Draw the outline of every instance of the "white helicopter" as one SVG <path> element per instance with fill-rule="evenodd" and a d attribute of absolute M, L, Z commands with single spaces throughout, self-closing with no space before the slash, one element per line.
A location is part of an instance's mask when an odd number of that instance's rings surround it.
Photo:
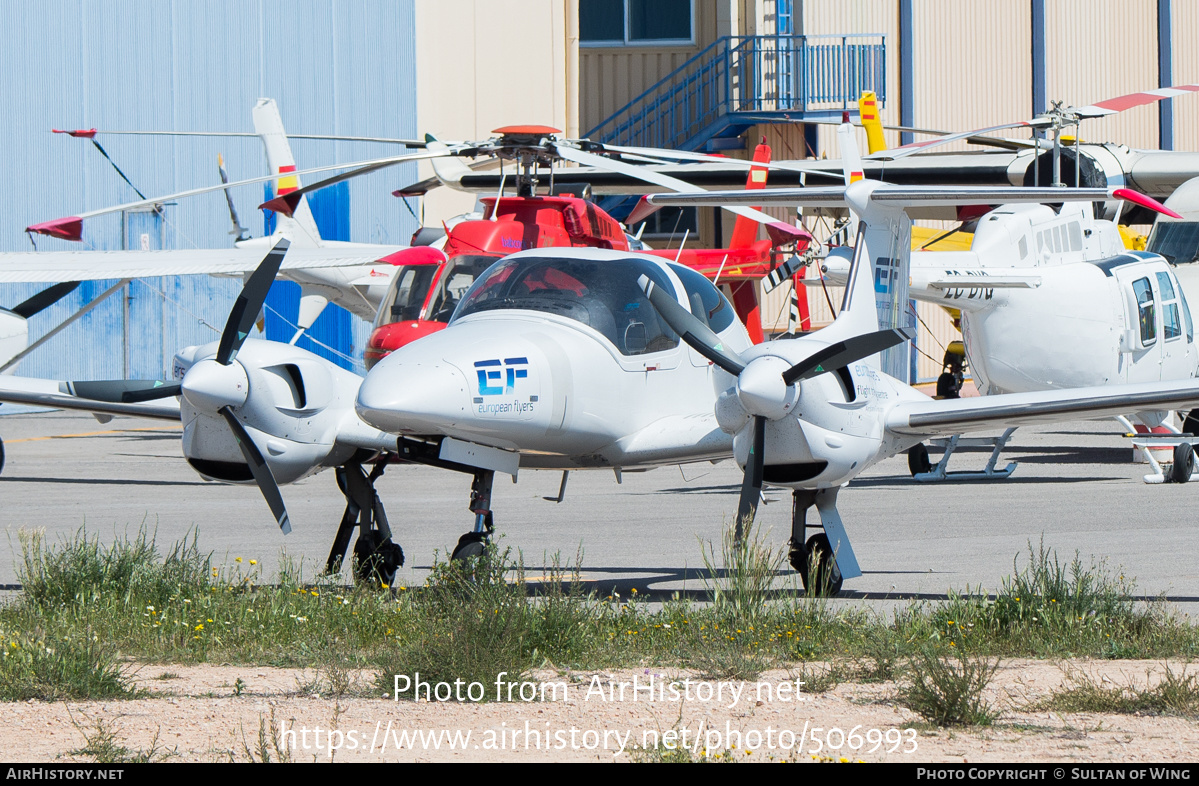
<path fill-rule="evenodd" d="M 863 180 L 848 187 L 786 192 L 792 203 L 849 204 L 863 221 L 841 313 L 831 326 L 811 335 L 751 346 L 739 324 L 725 320 L 732 309 L 710 283 L 651 257 L 586 250 L 545 249 L 514 254 L 491 267 L 467 292 L 446 329 L 390 354 L 369 372 L 358 393 L 357 412 L 367 424 L 396 435 L 402 444 L 469 445 L 500 471 L 516 473 L 518 466 L 559 469 L 594 468 L 635 469 L 722 457 L 730 452 L 746 469 L 737 522 L 752 519 L 763 483 L 795 489 L 791 561 L 799 569 L 816 558 L 817 574 L 834 590 L 861 571 L 835 506 L 840 487 L 875 462 L 905 450 L 927 436 L 1072 417 L 1102 417 L 1133 409 L 1179 406 L 1199 400 L 1199 382 L 1146 383 L 940 401 L 930 399 L 879 371 L 877 353 L 912 336 L 910 329 L 880 329 L 875 293 L 876 260 L 899 258 L 905 271 L 909 224 L 902 210 L 915 205 L 1039 199 L 1045 195 L 1007 187 L 963 194 L 961 189 L 897 188 Z M 483 471 L 472 496 L 476 527 L 459 541 L 457 556 L 477 553 L 493 527 L 488 495 L 494 471 Z M 737 193 L 654 195 L 649 200 L 678 206 L 736 203 Z M 825 531 L 806 540 L 805 511 L 815 504 Z"/>

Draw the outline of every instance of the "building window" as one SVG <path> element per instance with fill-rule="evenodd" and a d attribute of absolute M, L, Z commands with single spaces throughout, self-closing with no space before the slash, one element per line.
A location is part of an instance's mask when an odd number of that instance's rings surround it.
<path fill-rule="evenodd" d="M 689 234 L 689 245 L 698 241 L 699 225 L 697 207 L 663 207 L 645 219 L 645 227 L 640 236 L 646 239 L 665 240 L 680 240 L 684 234 Z M 635 233 L 640 229 L 639 225 L 635 227 L 630 227 L 630 231 Z"/>
<path fill-rule="evenodd" d="M 579 23 L 580 41 L 583 45 L 606 46 L 653 44 L 690 44 L 694 42 L 693 25 L 693 0 L 579 0 Z"/>

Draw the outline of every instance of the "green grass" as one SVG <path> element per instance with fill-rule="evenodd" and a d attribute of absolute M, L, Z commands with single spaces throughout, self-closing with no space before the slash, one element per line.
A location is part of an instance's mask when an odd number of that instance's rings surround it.
<path fill-rule="evenodd" d="M 1174 715 L 1193 717 L 1199 716 L 1199 675 L 1176 672 L 1166 665 L 1162 678 L 1150 687 L 1151 675 L 1146 675 L 1147 687 L 1141 687 L 1130 681 L 1123 685 L 1112 682 L 1107 683 L 1078 671 L 1072 671 L 1067 674 L 1066 687 L 1031 705 L 1028 709 L 1043 711 L 1050 710 L 1067 713 L 1083 712 L 1129 714 L 1137 713 Z"/>
<path fill-rule="evenodd" d="M 998 710 L 984 698 L 983 694 L 998 667 L 998 660 L 969 656 L 961 652 L 944 654 L 933 650 L 924 650 L 911 660 L 911 682 L 900 694 L 901 701 L 929 721 L 939 726 L 989 726 L 999 715 Z"/>
<path fill-rule="evenodd" d="M 719 678 L 751 678 L 767 668 L 832 669 L 828 681 L 906 681 L 925 653 L 979 658 L 1041 657 L 1193 658 L 1199 651 L 1199 631 L 1169 612 L 1165 604 L 1133 601 L 1134 582 L 1100 564 L 1085 564 L 1077 557 L 1064 562 L 1044 547 L 1029 548 L 995 595 L 970 591 L 937 603 L 913 603 L 887 616 L 808 597 L 781 563 L 781 554 L 751 530 L 742 543 L 701 548 L 710 576 L 707 603 L 676 599 L 649 609 L 637 592 L 625 597 L 592 594 L 554 558 L 540 570 L 549 580 L 525 582 L 523 559 L 496 548 L 470 566 L 438 563 L 423 587 L 396 587 L 390 592 L 347 589 L 292 563 L 270 578 L 246 559 L 217 564 L 198 548 L 196 536 L 162 549 L 146 531 L 105 545 L 85 532 L 51 545 L 38 535 L 22 534 L 19 572 L 25 591 L 0 608 L 0 643 L 11 653 L 0 657 L 0 697 L 55 699 L 129 695 L 128 680 L 119 667 L 122 662 L 270 664 L 317 670 L 321 694 L 350 692 L 344 677 L 351 669 L 375 669 L 387 674 L 421 672 L 423 679 L 461 678 L 491 684 L 501 670 L 512 678 L 538 667 L 581 669 L 679 665 Z"/>

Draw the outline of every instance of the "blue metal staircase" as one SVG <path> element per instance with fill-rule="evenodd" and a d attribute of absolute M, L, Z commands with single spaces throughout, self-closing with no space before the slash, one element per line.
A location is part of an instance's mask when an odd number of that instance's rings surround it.
<path fill-rule="evenodd" d="M 584 135 L 590 139 L 611 144 L 711 151 L 744 146 L 736 137 L 755 124 L 837 119 L 857 99 L 862 90 L 873 90 L 883 102 L 886 95 L 886 62 L 885 35 L 860 34 L 856 35 L 816 35 L 726 36 L 718 39 Z"/>

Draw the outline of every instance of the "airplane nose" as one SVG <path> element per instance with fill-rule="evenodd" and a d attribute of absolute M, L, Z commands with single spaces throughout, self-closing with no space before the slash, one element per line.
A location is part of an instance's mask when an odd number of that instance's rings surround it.
<path fill-rule="evenodd" d="M 383 360 L 370 371 L 360 388 L 356 405 L 359 416 L 371 426 L 390 433 L 412 433 L 435 434 L 462 421 L 469 411 L 470 391 L 466 377 L 451 364 L 440 361 L 406 361 L 394 355 Z"/>
<path fill-rule="evenodd" d="M 228 406 L 236 407 L 245 403 L 250 385 L 245 370 L 238 361 L 227 365 L 223 365 L 210 358 L 197 363 L 187 370 L 181 382 L 182 395 L 193 407 L 203 412 L 216 413 L 221 407 Z"/>

